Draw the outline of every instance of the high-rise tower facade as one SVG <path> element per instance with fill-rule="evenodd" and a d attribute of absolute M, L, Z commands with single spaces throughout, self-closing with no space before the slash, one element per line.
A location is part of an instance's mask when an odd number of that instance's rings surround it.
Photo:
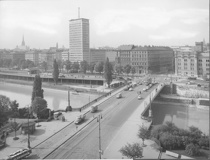
<path fill-rule="evenodd" d="M 69 60 L 72 62 L 80 62 L 84 60 L 88 62 L 90 62 L 89 36 L 89 21 L 88 19 L 80 18 L 78 19 L 71 19 L 69 22 Z"/>

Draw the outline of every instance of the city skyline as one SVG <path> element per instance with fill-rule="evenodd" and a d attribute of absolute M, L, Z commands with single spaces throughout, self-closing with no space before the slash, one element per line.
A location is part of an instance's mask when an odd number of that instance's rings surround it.
<path fill-rule="evenodd" d="M 16 46 L 21 44 L 23 34 L 24 36 L 26 45 L 32 48 L 38 48 L 43 49 L 55 46 L 58 41 L 59 47 L 65 46 L 68 49 L 69 39 L 69 20 L 78 18 L 78 7 L 80 7 L 80 18 L 86 18 L 90 20 L 90 47 L 101 47 L 105 46 L 116 47 L 123 44 L 146 45 L 175 46 L 178 45 L 193 45 L 197 41 L 202 41 L 204 38 L 206 42 L 209 42 L 209 2 L 206 0 L 180 0 L 176 1 L 172 0 L 147 0 L 134 0 L 130 1 L 126 0 L 121 1 L 117 0 L 113 1 L 101 1 L 91 0 L 87 1 L 61 0 L 62 1 L 55 0 L 51 1 L 47 0 L 43 1 L 37 0 L 39 1 L 30 0 L 32 1 L 0 1 L 0 48 L 14 49 Z"/>

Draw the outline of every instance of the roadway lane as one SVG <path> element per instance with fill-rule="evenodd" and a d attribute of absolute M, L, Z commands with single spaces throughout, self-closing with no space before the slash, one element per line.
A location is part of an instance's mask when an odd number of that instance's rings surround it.
<path fill-rule="evenodd" d="M 137 91 L 141 90 L 146 86 L 138 86 L 132 91 L 123 92 L 124 98 L 118 99 L 116 99 L 112 102 L 110 102 L 110 108 L 106 110 L 104 110 L 102 114 L 103 118 L 101 120 L 101 138 L 102 150 L 106 149 L 106 148 L 110 143 L 120 128 L 127 120 L 140 104 L 143 101 L 137 99 Z M 99 158 L 99 134 L 98 123 L 95 118 L 95 120 L 91 123 L 83 130 L 71 139 L 69 140 L 47 157 L 45 158 L 48 159 L 84 159 Z M 143 92 L 142 97 L 144 98 L 158 85 L 155 85 L 150 89 L 146 92 Z"/>

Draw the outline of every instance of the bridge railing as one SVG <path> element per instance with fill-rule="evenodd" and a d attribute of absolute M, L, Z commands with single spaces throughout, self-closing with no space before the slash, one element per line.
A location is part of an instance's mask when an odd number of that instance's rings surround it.
<path fill-rule="evenodd" d="M 144 107 L 145 107 L 141 115 L 142 119 L 147 119 L 149 118 L 145 116 L 144 117 L 145 113 L 150 105 L 150 104 L 156 97 L 158 95 L 165 85 L 166 84 L 161 83 L 163 84 L 159 84 L 157 88 L 150 93 L 144 100 L 143 103 L 144 103 Z"/>

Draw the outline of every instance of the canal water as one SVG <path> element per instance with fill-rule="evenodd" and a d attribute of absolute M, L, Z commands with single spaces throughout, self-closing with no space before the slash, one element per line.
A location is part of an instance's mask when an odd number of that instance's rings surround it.
<path fill-rule="evenodd" d="M 32 86 L 24 85 L 13 84 L 5 83 L 0 83 L 0 95 L 4 95 L 10 98 L 10 100 L 16 100 L 19 104 L 19 108 L 22 108 L 31 103 Z M 64 109 L 65 110 L 68 105 L 68 91 L 52 89 L 44 88 L 44 99 L 47 101 L 48 107 L 49 108 L 52 110 Z M 70 94 L 70 104 L 73 108 L 77 108 L 81 107 L 91 101 L 97 98 L 99 95 L 88 94 L 84 93 L 78 93 L 78 95 L 72 94 L 72 91 Z"/>
<path fill-rule="evenodd" d="M 185 129 L 187 129 L 191 126 L 193 126 L 198 127 L 201 131 L 207 135 L 209 135 L 209 111 L 207 110 L 203 110 L 196 108 L 189 107 L 183 104 L 184 105 L 168 104 L 162 104 L 154 103 L 152 104 L 153 120 L 153 124 L 156 125 L 161 124 L 165 124 L 166 121 L 170 121 L 174 123 L 177 127 Z"/>

